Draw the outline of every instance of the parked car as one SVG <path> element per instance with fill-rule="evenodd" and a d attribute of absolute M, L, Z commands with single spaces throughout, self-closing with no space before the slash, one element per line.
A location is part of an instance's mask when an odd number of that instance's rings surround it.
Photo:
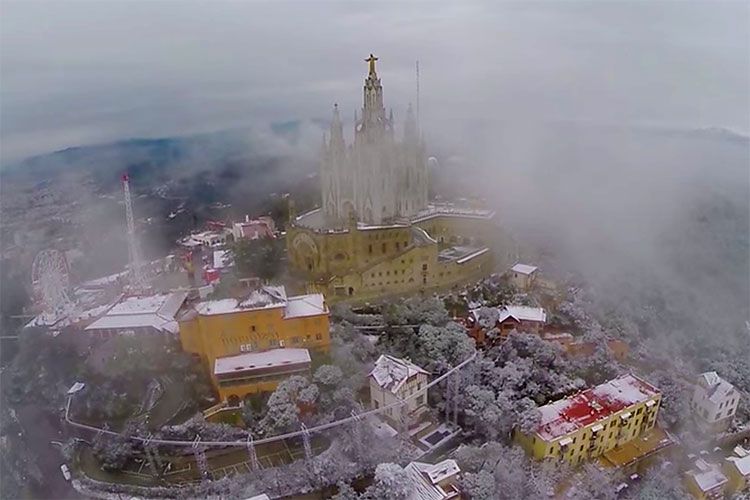
<path fill-rule="evenodd" d="M 66 481 L 70 481 L 71 479 L 71 474 L 69 469 L 67 465 L 63 463 L 60 467 L 62 473 Z"/>

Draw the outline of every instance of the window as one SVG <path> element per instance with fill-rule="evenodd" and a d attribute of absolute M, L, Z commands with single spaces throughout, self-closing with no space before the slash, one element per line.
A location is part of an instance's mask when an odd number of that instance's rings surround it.
<path fill-rule="evenodd" d="M 273 348 L 275 347 L 279 347 L 280 345 L 280 341 L 277 339 L 270 339 L 268 342 L 269 347 Z"/>
<path fill-rule="evenodd" d="M 368 253 L 371 254 L 372 254 L 373 249 L 372 248 L 372 244 L 369 244 L 368 247 Z"/>
<path fill-rule="evenodd" d="M 381 246 L 382 250 L 382 253 L 386 253 L 387 245 L 387 243 L 383 242 Z"/>
<path fill-rule="evenodd" d="M 400 242 L 396 242 L 395 245 L 396 245 L 396 249 L 397 251 L 400 250 Z"/>
<path fill-rule="evenodd" d="M 316 336 L 316 340 L 322 340 L 322 335 L 321 333 L 317 333 Z"/>
<path fill-rule="evenodd" d="M 422 269 L 423 271 L 427 271 L 427 264 L 422 264 Z"/>
<path fill-rule="evenodd" d="M 256 325 L 251 325 L 251 331 L 254 332 L 256 331 Z"/>

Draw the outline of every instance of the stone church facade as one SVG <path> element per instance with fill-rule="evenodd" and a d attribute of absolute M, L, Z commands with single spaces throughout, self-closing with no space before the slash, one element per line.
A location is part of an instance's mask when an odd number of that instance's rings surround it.
<path fill-rule="evenodd" d="M 322 204 L 326 224 L 332 227 L 344 225 L 355 213 L 358 220 L 367 224 L 378 225 L 398 219 L 412 217 L 427 207 L 428 180 L 424 145 L 418 136 L 416 120 L 410 105 L 404 127 L 403 138 L 400 142 L 395 138 L 393 112 L 387 118 L 383 102 L 383 89 L 375 67 L 376 58 L 372 54 L 368 60 L 369 72 L 365 80 L 363 90 L 363 107 L 360 115 L 355 115 L 353 144 L 347 146 L 344 139 L 343 128 L 338 109 L 334 108 L 329 141 L 324 141 L 321 166 Z"/>
<path fill-rule="evenodd" d="M 382 85 L 375 66 L 377 59 L 372 55 L 367 59 L 369 70 L 363 86 L 363 108 L 355 117 L 353 144 L 346 145 L 338 108 L 334 107 L 329 136 L 323 140 L 320 177 L 321 183 L 321 207 L 298 216 L 292 212 L 287 234 L 288 254 L 292 270 L 307 281 L 309 289 L 325 293 L 330 300 L 359 300 L 448 287 L 492 271 L 492 253 L 482 238 L 494 221 L 494 212 L 477 207 L 431 204 L 428 199 L 428 174 L 425 150 L 412 109 L 408 109 L 401 139 L 395 138 L 393 112 L 386 116 Z"/>

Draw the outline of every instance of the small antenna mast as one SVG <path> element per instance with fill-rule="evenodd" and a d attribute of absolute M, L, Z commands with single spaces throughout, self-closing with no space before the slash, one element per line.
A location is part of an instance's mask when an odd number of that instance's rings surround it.
<path fill-rule="evenodd" d="M 417 131 L 420 132 L 420 100 L 419 96 L 420 92 L 420 79 L 419 62 L 417 59 L 416 64 L 416 115 Z"/>

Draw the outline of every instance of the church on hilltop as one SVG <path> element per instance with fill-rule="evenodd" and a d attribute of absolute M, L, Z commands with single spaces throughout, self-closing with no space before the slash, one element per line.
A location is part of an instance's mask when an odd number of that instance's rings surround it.
<path fill-rule="evenodd" d="M 321 207 L 298 216 L 291 210 L 287 236 L 288 254 L 293 271 L 308 282 L 308 288 L 325 293 L 329 300 L 359 300 L 450 287 L 468 279 L 490 273 L 492 269 L 492 253 L 483 239 L 493 223 L 494 212 L 469 205 L 433 204 L 428 199 L 428 171 L 424 144 L 411 105 L 408 109 L 401 136 L 397 138 L 392 110 L 386 115 L 381 81 L 376 71 L 376 58 L 371 54 L 367 61 L 369 70 L 364 82 L 362 111 L 355 115 L 353 143 L 347 145 L 338 107 L 334 107 L 329 137 L 324 137 L 321 162 Z"/>

